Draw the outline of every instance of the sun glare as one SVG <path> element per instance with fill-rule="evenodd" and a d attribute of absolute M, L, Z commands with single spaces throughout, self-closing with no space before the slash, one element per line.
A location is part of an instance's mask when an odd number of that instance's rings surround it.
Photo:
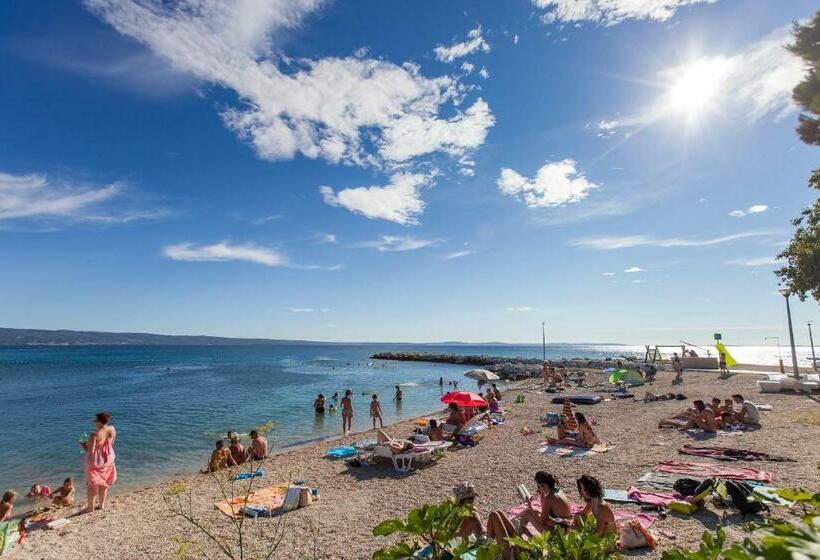
<path fill-rule="evenodd" d="M 673 72 L 673 78 L 668 90 L 667 107 L 669 111 L 684 114 L 691 118 L 696 117 L 708 110 L 724 84 L 727 75 L 728 61 L 721 58 L 714 58 L 710 59 L 702 59 L 677 68 Z"/>

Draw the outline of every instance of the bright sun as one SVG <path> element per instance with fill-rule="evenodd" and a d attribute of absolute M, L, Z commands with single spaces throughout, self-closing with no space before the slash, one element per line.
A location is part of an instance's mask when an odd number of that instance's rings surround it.
<path fill-rule="evenodd" d="M 727 76 L 728 61 L 720 58 L 713 58 L 709 59 L 702 59 L 680 67 L 674 70 L 674 78 L 668 90 L 667 105 L 668 110 L 675 113 L 682 113 L 691 118 L 697 117 L 709 109 L 711 104 L 723 86 Z"/>

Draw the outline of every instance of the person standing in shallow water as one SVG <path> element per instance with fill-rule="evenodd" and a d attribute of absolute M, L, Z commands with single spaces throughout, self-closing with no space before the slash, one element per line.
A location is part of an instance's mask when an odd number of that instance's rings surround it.
<path fill-rule="evenodd" d="M 116 429 L 109 424 L 110 416 L 107 412 L 100 412 L 94 417 L 95 430 L 86 442 L 80 442 L 81 447 L 85 450 L 85 475 L 87 487 L 87 506 L 84 512 L 89 513 L 96 509 L 104 509 L 109 488 L 115 483 L 117 475 L 113 445 L 116 439 Z M 95 509 L 95 498 L 98 502 Z"/>
<path fill-rule="evenodd" d="M 353 409 L 352 400 L 352 389 L 347 389 L 341 401 L 343 429 L 343 436 L 353 429 L 352 428 Z"/>
<path fill-rule="evenodd" d="M 395 387 L 396 391 L 395 392 L 394 398 L 393 400 L 399 404 L 402 400 L 403 396 L 403 392 L 400 385 L 396 385 Z"/>

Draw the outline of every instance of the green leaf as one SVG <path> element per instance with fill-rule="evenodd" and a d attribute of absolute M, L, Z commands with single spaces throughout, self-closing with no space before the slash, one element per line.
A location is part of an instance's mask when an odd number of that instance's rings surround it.
<path fill-rule="evenodd" d="M 372 531 L 374 536 L 385 536 L 400 532 L 405 531 L 405 526 L 404 522 L 398 519 L 388 519 L 378 524 Z"/>

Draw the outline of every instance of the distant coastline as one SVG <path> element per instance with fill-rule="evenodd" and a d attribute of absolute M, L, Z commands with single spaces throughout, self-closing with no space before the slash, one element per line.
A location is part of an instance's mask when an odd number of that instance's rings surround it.
<path fill-rule="evenodd" d="M 0 346 L 189 346 L 254 346 L 277 345 L 370 345 L 374 344 L 397 345 L 445 346 L 529 346 L 529 344 L 522 344 L 498 342 L 482 342 L 476 343 L 457 341 L 415 343 L 405 342 L 365 342 L 321 341 L 282 339 L 221 337 L 202 335 L 171 335 L 148 333 L 122 333 L 94 331 L 0 328 Z M 593 344 L 618 346 L 623 344 L 613 343 L 590 343 L 573 343 L 574 344 Z M 569 343 L 551 343 L 555 344 L 571 344 Z"/>

